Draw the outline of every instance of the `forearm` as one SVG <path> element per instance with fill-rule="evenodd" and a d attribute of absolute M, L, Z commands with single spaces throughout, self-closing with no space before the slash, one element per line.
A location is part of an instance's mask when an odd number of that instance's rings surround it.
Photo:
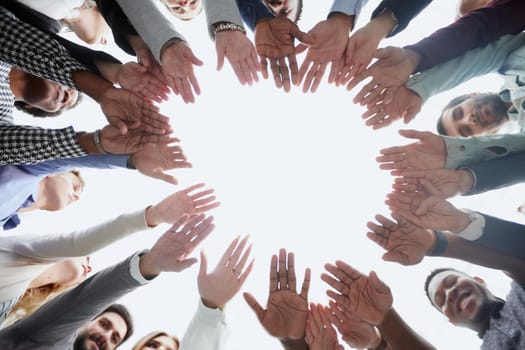
<path fill-rule="evenodd" d="M 210 350 L 218 350 L 223 349 L 225 344 L 228 333 L 228 327 L 225 319 L 225 315 L 224 311 L 217 309 L 210 309 L 200 302 L 196 312 L 182 338 L 180 349 L 183 350 L 199 350 L 203 349 Z"/>
<path fill-rule="evenodd" d="M 449 90 L 475 77 L 484 75 L 498 70 L 504 63 L 507 56 L 516 49 L 522 46 L 525 41 L 525 34 L 520 34 L 516 35 L 507 35 L 494 42 L 491 43 L 484 47 L 471 50 L 460 56 L 454 59 L 435 66 L 416 75 L 410 78 L 406 84 L 406 87 L 414 91 L 421 97 L 424 103 L 429 98 L 441 92 Z M 472 62 L 478 62 L 473 65 Z"/>
<path fill-rule="evenodd" d="M 513 34 L 518 33 L 525 28 L 523 20 L 525 16 L 525 2 L 518 0 L 494 0 L 485 6 L 473 11 L 460 18 L 454 23 L 435 32 L 430 36 L 413 45 L 405 47 L 416 51 L 422 56 L 416 71 L 422 71 L 429 68 L 458 56 L 467 51 L 474 48 L 485 45 L 505 34 Z"/>
<path fill-rule="evenodd" d="M 400 32 L 406 28 L 411 20 L 419 14 L 432 0 L 383 0 L 375 10 L 373 11 L 372 20 L 387 10 L 390 12 L 389 17 L 397 19 L 388 34 L 388 36 L 392 36 Z"/>
<path fill-rule="evenodd" d="M 461 138 L 442 136 L 445 144 L 447 154 L 445 167 L 449 169 L 453 169 L 475 163 L 503 157 L 513 153 L 525 152 L 525 133 L 517 134 L 506 134 L 482 136 L 478 136 L 466 138 Z"/>
<path fill-rule="evenodd" d="M 13 164 L 33 164 L 48 160 L 85 156 L 87 152 L 79 141 L 75 132 L 71 126 L 63 129 L 45 129 L 37 127 L 12 125 L 0 125 L 0 139 L 4 140 L 0 146 L 0 165 Z"/>
<path fill-rule="evenodd" d="M 134 233 L 148 229 L 145 219 L 145 210 L 143 209 L 131 213 L 121 215 L 116 218 L 83 230 L 68 233 L 47 235 L 24 239 L 14 242 L 12 250 L 18 254 L 43 261 L 56 261 L 67 257 L 86 256 Z"/>
<path fill-rule="evenodd" d="M 176 31 L 172 23 L 159 8 L 154 0 L 116 0 L 129 19 L 131 23 L 138 33 L 146 42 L 157 61 L 161 62 L 162 47 L 171 39 L 176 38 L 185 40 L 183 36 Z"/>
<path fill-rule="evenodd" d="M 108 62 L 100 61 L 95 61 L 96 65 L 101 74 L 105 79 L 114 84 L 118 83 L 118 75 L 122 66 L 122 64 Z"/>
<path fill-rule="evenodd" d="M 384 339 L 388 344 L 390 349 L 395 350 L 404 350 L 408 349 L 413 350 L 428 350 L 435 349 L 435 347 L 413 330 L 400 316 L 393 308 L 387 312 L 383 321 L 378 327 L 378 328 Z"/>
<path fill-rule="evenodd" d="M 73 73 L 73 79 L 79 90 L 85 93 L 98 103 L 100 103 L 104 95 L 107 90 L 113 88 L 113 85 L 108 81 L 102 78 L 97 75 L 87 71 L 77 71 Z M 115 66 L 114 64 L 104 63 L 99 63 L 101 68 L 102 66 L 108 75 L 115 79 L 116 79 Z"/>

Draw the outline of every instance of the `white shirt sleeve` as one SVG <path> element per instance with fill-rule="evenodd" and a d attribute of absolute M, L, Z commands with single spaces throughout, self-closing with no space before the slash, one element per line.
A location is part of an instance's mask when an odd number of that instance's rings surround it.
<path fill-rule="evenodd" d="M 329 13 L 340 12 L 350 16 L 356 16 L 356 21 L 361 11 L 363 6 L 369 1 L 367 0 L 334 0 L 331 8 Z"/>
<path fill-rule="evenodd" d="M 225 317 L 225 311 L 218 309 L 211 309 L 205 306 L 199 298 L 199 304 L 196 312 L 185 333 L 181 342 L 180 350 L 219 350 L 223 349 L 228 333 L 228 329 Z"/>

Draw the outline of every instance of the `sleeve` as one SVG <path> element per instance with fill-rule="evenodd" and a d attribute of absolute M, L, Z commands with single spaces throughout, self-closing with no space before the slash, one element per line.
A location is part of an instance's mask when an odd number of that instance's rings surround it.
<path fill-rule="evenodd" d="M 471 171 L 475 177 L 474 185 L 470 192 L 464 194 L 467 195 L 472 195 L 517 184 L 525 181 L 525 153 L 519 153 L 500 158 L 478 163 L 468 165 L 465 168 Z"/>
<path fill-rule="evenodd" d="M 493 249 L 512 256 L 523 258 L 525 258 L 525 226 L 520 224 L 504 220 L 484 214 L 479 213 L 485 218 L 485 225 L 481 237 L 472 242 L 477 243 L 488 248 Z"/>
<path fill-rule="evenodd" d="M 383 0 L 373 12 L 372 15 L 372 19 L 379 15 L 382 11 L 386 9 L 390 9 L 395 17 L 397 21 L 397 25 L 391 33 L 386 37 L 390 37 L 397 34 L 406 28 L 411 20 L 419 14 L 432 0 Z"/>
<path fill-rule="evenodd" d="M 31 164 L 53 159 L 77 157 L 83 156 L 87 154 L 85 150 L 78 143 L 75 130 L 71 127 L 60 129 L 45 129 L 37 127 L 0 124 L 0 165 L 13 164 Z"/>
<path fill-rule="evenodd" d="M 419 95 L 424 102 L 429 98 L 441 92 L 449 90 L 475 77 L 484 75 L 498 70 L 504 63 L 508 55 L 525 44 L 525 33 L 521 33 L 517 35 L 506 35 L 484 47 L 471 50 L 460 56 L 454 59 L 438 65 L 412 76 L 405 85 Z M 476 65 L 471 63 L 476 61 Z"/>
<path fill-rule="evenodd" d="M 54 81 L 62 85 L 78 90 L 73 81 L 72 77 L 72 73 L 77 70 L 88 70 L 85 66 L 70 56 L 68 51 L 47 33 L 17 19 L 4 8 L 0 6 L 0 60 L 10 64 L 21 70 L 43 78 Z"/>
<path fill-rule="evenodd" d="M 36 260 L 44 263 L 57 261 L 64 258 L 88 255 L 114 242 L 124 238 L 136 232 L 148 229 L 145 218 L 145 208 L 134 213 L 121 215 L 116 218 L 90 228 L 69 233 L 44 235 L 28 235 L 8 237 L 3 241 L 2 245 L 14 253 L 24 257 Z"/>
<path fill-rule="evenodd" d="M 155 0 L 116 0 L 129 19 L 132 25 L 147 44 L 155 58 L 160 62 L 162 48 L 170 39 L 179 38 L 186 41 L 183 36 L 176 31 L 171 21 L 167 17 L 165 13 L 167 11 L 162 12 Z"/>
<path fill-rule="evenodd" d="M 519 133 L 517 134 L 507 134 L 470 137 L 466 138 L 442 136 L 445 143 L 446 151 L 446 162 L 445 167 L 449 169 L 456 169 L 463 166 L 506 156 L 513 153 L 525 152 L 525 133 Z"/>
<path fill-rule="evenodd" d="M 53 173 L 58 173 L 70 171 L 71 169 L 78 168 L 92 168 L 103 169 L 126 168 L 129 157 L 128 155 L 104 154 L 99 154 L 95 155 L 89 155 L 81 157 L 64 159 L 60 159 L 47 161 L 33 165 L 22 165 L 19 167 L 34 175 L 45 175 Z"/>
<path fill-rule="evenodd" d="M 120 7 L 115 0 L 96 0 L 97 7 L 107 23 L 110 27 L 116 44 L 124 51 L 131 56 L 135 56 L 135 52 L 129 44 L 128 41 L 128 36 L 138 36 L 138 34 Z"/>
<path fill-rule="evenodd" d="M 198 308 L 185 333 L 181 343 L 180 350 L 200 350 L 204 349 L 209 350 L 219 350 L 223 349 L 227 337 L 228 329 L 224 311 L 217 309 L 213 309 L 207 308 L 200 300 L 199 303 Z"/>
<path fill-rule="evenodd" d="M 475 10 L 463 16 L 449 26 L 442 28 L 435 32 L 430 36 L 413 45 L 406 46 L 405 48 L 413 50 L 419 53 L 421 57 L 419 64 L 415 71 L 421 71 L 429 68 L 458 56 L 468 50 L 485 45 L 505 34 L 515 34 L 525 29 L 525 23 L 522 18 L 525 18 L 525 1 L 519 0 L 493 0 L 484 7 Z"/>
<path fill-rule="evenodd" d="M 269 17 L 271 18 L 275 17 L 271 11 L 259 0 L 237 0 L 239 8 L 240 13 L 243 20 L 249 28 L 254 32 L 256 24 L 260 19 Z"/>
<path fill-rule="evenodd" d="M 240 26 L 243 26 L 242 18 L 237 4 L 235 0 L 204 0 L 203 6 L 204 6 L 206 17 L 208 29 L 211 37 L 213 38 L 213 25 L 219 22 L 224 21 L 236 24 Z"/>
<path fill-rule="evenodd" d="M 363 6 L 369 1 L 367 0 L 334 0 L 334 1 L 330 10 L 329 13 L 330 14 L 334 12 L 339 12 L 351 16 L 356 16 L 356 21 L 361 11 Z"/>
<path fill-rule="evenodd" d="M 130 265 L 140 257 L 136 254 L 116 265 L 106 268 L 83 282 L 78 286 L 52 299 L 32 314 L 5 330 L 14 338 L 23 339 L 32 339 L 35 343 L 48 345 L 59 344 L 70 349 L 74 341 L 78 329 L 84 325 L 126 294 L 134 290 L 142 284 L 130 274 Z"/>

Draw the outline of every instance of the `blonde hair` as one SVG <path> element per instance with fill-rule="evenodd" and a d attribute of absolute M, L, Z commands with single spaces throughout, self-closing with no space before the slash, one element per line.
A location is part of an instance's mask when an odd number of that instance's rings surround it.
<path fill-rule="evenodd" d="M 132 350 L 142 350 L 149 341 L 159 336 L 164 336 L 169 337 L 174 340 L 178 348 L 180 347 L 180 343 L 178 338 L 167 333 L 162 331 L 155 331 L 148 334 L 142 338 L 133 346 Z"/>
<path fill-rule="evenodd" d="M 51 283 L 42 286 L 26 289 L 23 295 L 13 307 L 7 316 L 5 321 L 2 323 L 1 328 L 4 328 L 33 313 L 45 303 L 65 291 L 74 286 L 70 285 L 62 285 L 55 283 Z"/>

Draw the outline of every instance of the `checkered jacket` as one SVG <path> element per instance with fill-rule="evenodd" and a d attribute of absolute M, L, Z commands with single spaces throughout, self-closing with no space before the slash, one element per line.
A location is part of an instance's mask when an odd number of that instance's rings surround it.
<path fill-rule="evenodd" d="M 40 128 L 38 127 L 13 125 L 13 107 L 14 97 L 9 86 L 9 72 L 12 66 L 29 73 L 61 84 L 71 88 L 76 88 L 72 78 L 72 72 L 78 70 L 85 70 L 87 68 L 71 57 L 66 49 L 44 32 L 16 19 L 12 14 L 0 6 L 0 165 L 11 164 L 30 164 L 52 159 L 76 157 L 87 154 L 77 142 L 75 130 L 71 127 L 54 130 Z"/>

